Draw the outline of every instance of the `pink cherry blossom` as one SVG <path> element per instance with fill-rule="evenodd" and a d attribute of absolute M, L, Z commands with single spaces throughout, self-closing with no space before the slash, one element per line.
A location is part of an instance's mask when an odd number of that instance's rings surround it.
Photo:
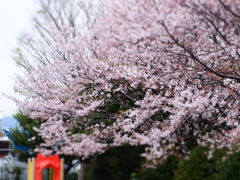
<path fill-rule="evenodd" d="M 239 44 L 240 40 L 240 5 L 239 1 L 223 0 L 175 0 L 118 0 L 114 1 L 102 2 L 104 13 L 100 14 L 93 28 L 89 29 L 87 35 L 75 33 L 74 29 L 70 28 L 62 33 L 52 30 L 52 35 L 56 41 L 46 47 L 46 53 L 51 62 L 45 66 L 22 75 L 16 83 L 16 89 L 25 97 L 26 101 L 17 101 L 20 108 L 32 118 L 41 118 L 43 122 L 41 127 L 38 131 L 45 141 L 37 150 L 49 153 L 46 147 L 61 146 L 57 149 L 58 153 L 77 155 L 86 158 L 97 153 L 102 153 L 109 148 L 127 143 L 133 145 L 147 145 L 146 151 L 143 155 L 148 159 L 151 165 L 156 165 L 166 158 L 169 154 L 186 155 L 190 148 L 187 144 L 192 143 L 192 146 L 212 144 L 213 148 L 235 145 L 239 144 L 240 133 L 239 128 L 240 108 L 239 104 L 240 76 Z M 110 106 L 118 107 L 118 111 L 109 111 Z"/>

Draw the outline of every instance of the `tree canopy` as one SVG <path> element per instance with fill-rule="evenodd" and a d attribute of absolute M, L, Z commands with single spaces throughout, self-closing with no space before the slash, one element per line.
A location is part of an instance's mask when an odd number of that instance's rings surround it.
<path fill-rule="evenodd" d="M 25 97 L 26 101 L 15 100 L 18 104 L 22 111 L 34 119 L 38 118 L 43 120 L 38 132 L 45 142 L 37 150 L 47 154 L 53 152 L 46 147 L 57 147 L 53 150 L 61 154 L 76 155 L 86 159 L 96 153 L 102 153 L 112 147 L 125 144 L 146 146 L 144 155 L 151 165 L 155 165 L 165 159 L 171 154 L 182 156 L 187 154 L 190 149 L 198 145 L 210 145 L 211 149 L 218 147 L 229 147 L 239 144 L 240 127 L 239 123 L 240 77 L 239 49 L 240 5 L 239 1 L 225 0 L 175 0 L 116 0 L 101 4 L 103 11 L 99 13 L 93 26 L 89 28 L 87 34 L 77 31 L 75 26 L 65 26 L 63 31 L 49 27 L 49 34 L 55 40 L 43 47 L 44 56 L 52 61 L 43 66 L 39 66 L 21 76 L 16 83 L 16 90 Z"/>

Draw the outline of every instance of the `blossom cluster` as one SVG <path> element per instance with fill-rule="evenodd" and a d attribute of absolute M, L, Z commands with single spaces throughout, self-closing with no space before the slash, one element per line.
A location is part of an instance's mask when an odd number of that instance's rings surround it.
<path fill-rule="evenodd" d="M 23 75 L 16 85 L 17 90 L 25 97 L 27 101 L 17 101 L 21 109 L 32 118 L 40 118 L 44 120 L 38 131 L 45 141 L 38 149 L 43 152 L 46 147 L 54 147 L 58 145 L 55 150 L 59 153 L 75 155 L 85 158 L 89 157 L 96 153 L 101 153 L 114 146 L 120 146 L 124 144 L 139 145 L 146 145 L 146 151 L 143 155 L 154 164 L 159 163 L 170 154 L 185 155 L 190 148 L 199 144 L 203 145 L 211 144 L 213 148 L 217 146 L 229 146 L 233 144 L 238 145 L 240 136 L 240 105 L 240 61 L 239 54 L 240 30 L 240 5 L 239 1 L 223 0 L 175 0 L 115 0 L 102 5 L 104 10 L 99 15 L 94 27 L 89 29 L 86 36 L 73 28 L 64 31 L 52 30 L 52 35 L 57 40 L 45 48 L 45 54 L 51 62 Z"/>

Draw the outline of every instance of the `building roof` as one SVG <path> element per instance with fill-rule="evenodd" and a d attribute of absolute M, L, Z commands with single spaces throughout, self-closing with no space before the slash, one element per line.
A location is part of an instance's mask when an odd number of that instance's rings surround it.
<path fill-rule="evenodd" d="M 8 137 L 6 136 L 2 137 L 0 137 L 0 141 L 9 141 Z"/>

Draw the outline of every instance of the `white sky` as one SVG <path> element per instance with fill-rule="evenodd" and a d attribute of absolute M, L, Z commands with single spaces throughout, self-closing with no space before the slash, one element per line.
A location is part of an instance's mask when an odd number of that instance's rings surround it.
<path fill-rule="evenodd" d="M 22 30 L 27 28 L 30 24 L 32 17 L 34 4 L 33 1 L 35 0 L 0 0 L 0 120 L 2 116 L 8 116 L 13 114 L 17 109 L 15 103 L 2 95 L 2 93 L 13 94 L 13 86 L 14 82 L 12 78 L 14 75 L 14 73 L 17 69 L 11 58 L 12 57 L 11 50 L 16 47 L 16 42 L 17 38 Z"/>

